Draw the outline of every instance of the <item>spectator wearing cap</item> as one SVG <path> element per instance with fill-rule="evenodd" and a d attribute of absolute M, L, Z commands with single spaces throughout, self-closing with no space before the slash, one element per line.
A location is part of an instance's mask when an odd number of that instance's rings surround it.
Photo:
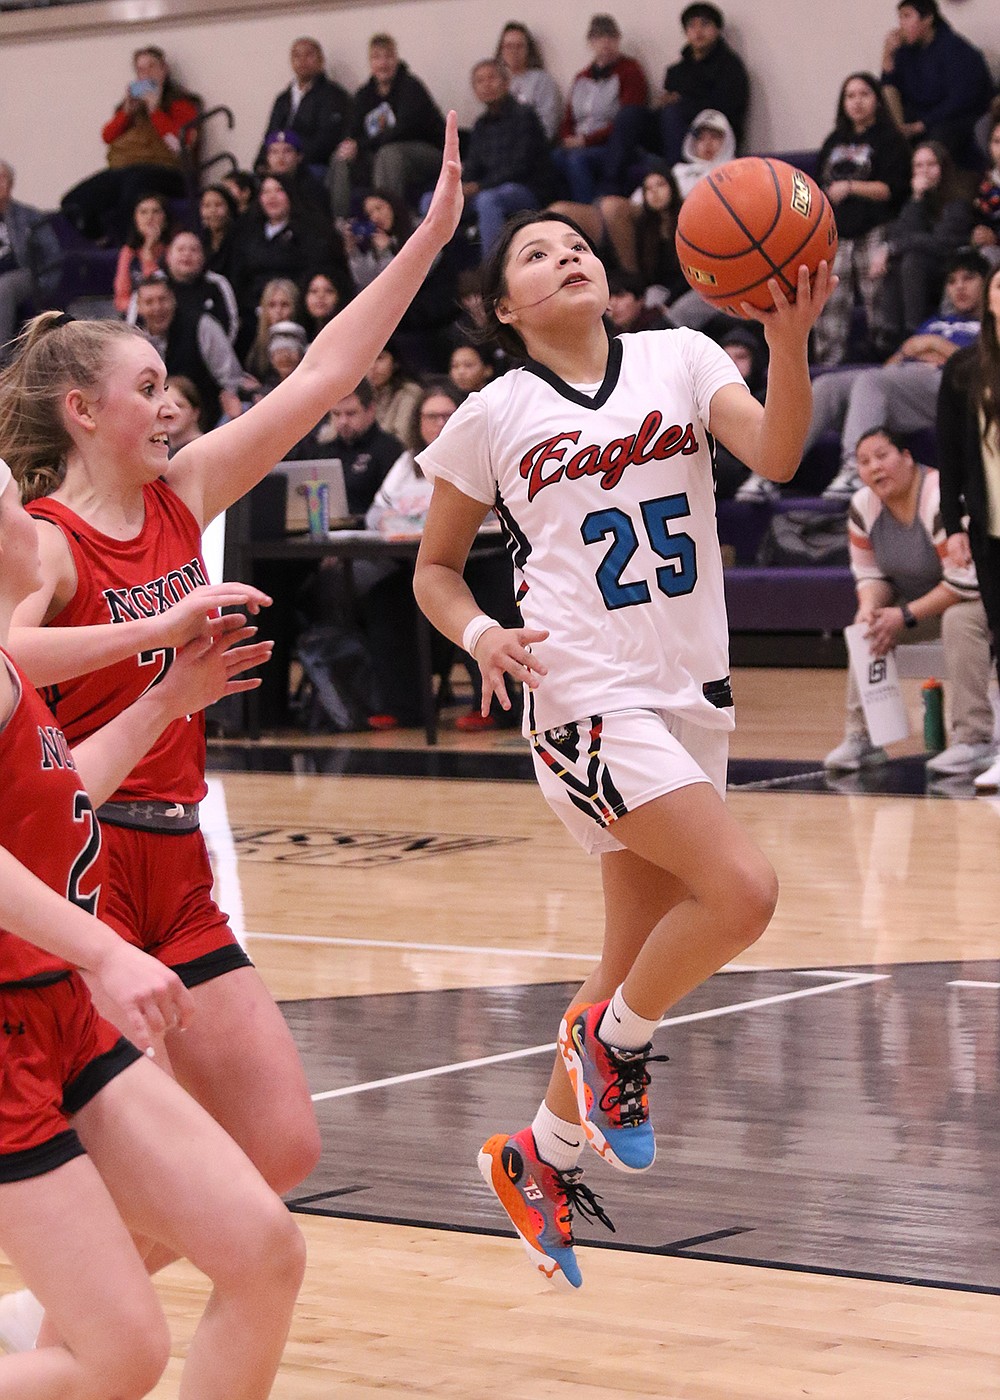
<path fill-rule="evenodd" d="M 286 379 L 300 363 L 306 352 L 308 341 L 304 328 L 296 321 L 284 320 L 275 323 L 269 328 L 267 342 L 267 353 L 269 369 L 262 382 L 260 393 L 255 398 L 261 397 Z"/>
<path fill-rule="evenodd" d="M 639 63 L 621 53 L 621 31 L 614 17 L 608 14 L 593 15 L 586 35 L 593 61 L 573 79 L 554 157 L 558 171 L 567 183 L 570 200 L 588 205 L 601 195 L 625 194 L 628 166 L 633 163 L 647 119 L 648 84 Z"/>
<path fill-rule="evenodd" d="M 292 128 L 271 130 L 265 139 L 263 164 L 259 172 L 261 178 L 268 174 L 281 176 L 295 204 L 302 209 L 311 209 L 325 216 L 330 214 L 330 196 L 325 186 L 304 161 L 304 146 L 301 138 Z"/>
<path fill-rule="evenodd" d="M 289 56 L 294 79 L 274 100 L 266 130 L 270 133 L 280 131 L 293 132 L 300 141 L 303 162 L 321 182 L 324 178 L 333 152 L 349 132 L 351 99 L 347 91 L 326 76 L 324 50 L 315 38 L 304 36 L 294 40 Z M 265 146 L 263 142 L 255 164 L 264 165 Z"/>
<path fill-rule="evenodd" d="M 713 4 L 695 3 L 687 6 L 680 16 L 686 41 L 679 60 L 666 69 L 662 91 L 657 100 L 660 148 L 664 158 L 671 166 L 681 159 L 684 140 L 695 117 L 706 108 L 725 114 L 732 129 L 737 147 L 742 143 L 749 99 L 749 80 L 743 61 L 723 36 L 724 18 L 722 11 Z"/>
<path fill-rule="evenodd" d="M 960 168 L 976 169 L 980 163 L 973 134 L 977 121 L 988 109 L 992 94 L 992 76 L 981 51 L 956 32 L 942 16 L 936 0 L 901 0 L 897 6 L 898 26 L 889 32 L 884 43 L 882 80 L 885 96 L 905 135 L 912 141 L 934 139 L 946 146 Z"/>
<path fill-rule="evenodd" d="M 195 316 L 179 314 L 176 298 L 165 277 L 161 275 L 144 278 L 136 292 L 137 322 L 160 355 L 170 375 L 183 375 L 192 380 L 201 396 L 203 407 L 201 425 L 206 431 L 215 426 L 222 412 L 231 417 L 238 417 L 243 409 L 238 392 L 245 376 L 233 349 L 219 323 L 207 313 Z"/>

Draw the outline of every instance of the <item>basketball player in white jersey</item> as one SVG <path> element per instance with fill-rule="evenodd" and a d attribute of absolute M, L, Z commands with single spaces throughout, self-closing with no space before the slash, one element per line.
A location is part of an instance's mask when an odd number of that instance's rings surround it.
<path fill-rule="evenodd" d="M 501 345 L 526 363 L 468 399 L 418 461 L 435 486 L 414 580 L 418 601 L 433 624 L 473 654 L 482 671 L 484 714 L 494 693 L 505 706 L 504 671 L 526 684 L 525 726 L 542 792 L 578 841 L 601 860 L 607 926 L 602 957 L 560 1025 L 558 1058 L 544 1100 L 530 1128 L 491 1137 L 480 1152 L 479 1167 L 517 1229 L 535 1266 L 548 1278 L 578 1287 L 582 1280 L 573 1248 L 572 1209 L 610 1222 L 582 1179 L 578 1161 L 586 1141 L 611 1165 L 630 1173 L 650 1167 L 656 1153 L 646 1094 L 652 1034 L 666 1009 L 761 936 L 773 913 L 778 883 L 769 863 L 724 806 L 729 733 L 734 723 L 728 668 L 728 636 L 713 490 L 713 438 L 768 480 L 789 481 L 798 465 L 812 407 L 806 341 L 832 287 L 825 263 L 811 282 L 802 267 L 793 304 L 771 283 L 775 309 L 762 317 L 771 355 L 765 406 L 753 399 L 729 357 L 703 334 L 685 329 L 632 334 L 610 341 L 602 318 L 609 298 L 605 270 L 582 231 L 560 215 L 525 212 L 511 220 L 483 270 L 484 299 Z M 490 507 L 495 507 L 511 544 L 523 627 L 508 630 L 481 614 L 461 575 L 471 542 Z"/>

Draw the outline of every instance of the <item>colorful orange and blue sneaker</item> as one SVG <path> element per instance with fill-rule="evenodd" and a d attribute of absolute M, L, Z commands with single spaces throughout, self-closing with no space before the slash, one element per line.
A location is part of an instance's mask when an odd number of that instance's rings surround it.
<path fill-rule="evenodd" d="M 530 1126 L 513 1135 L 496 1134 L 485 1143 L 478 1156 L 479 1170 L 517 1230 L 534 1268 L 551 1283 L 579 1288 L 582 1284 L 582 1275 L 575 1255 L 572 1228 L 573 1211 L 599 1221 L 613 1232 L 615 1228 L 592 1191 L 582 1183 L 582 1170 L 577 1167 L 561 1173 L 539 1157 Z"/>
<path fill-rule="evenodd" d="M 583 1004 L 570 1008 L 560 1026 L 558 1046 L 576 1096 L 581 1122 L 589 1143 L 607 1163 L 624 1172 L 646 1171 L 655 1162 L 655 1138 L 649 1119 L 647 1089 L 651 1081 L 646 1067 L 651 1060 L 666 1060 L 667 1056 L 653 1056 L 651 1043 L 637 1050 L 623 1050 L 606 1044 L 598 1034 L 598 1027 L 609 1001 L 593 1004 Z"/>

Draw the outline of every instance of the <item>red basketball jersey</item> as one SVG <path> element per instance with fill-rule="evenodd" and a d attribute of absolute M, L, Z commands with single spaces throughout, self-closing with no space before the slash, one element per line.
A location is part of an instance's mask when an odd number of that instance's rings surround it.
<path fill-rule="evenodd" d="M 0 844 L 50 888 L 92 914 L 97 912 L 99 898 L 107 877 L 98 821 L 76 770 L 68 744 L 42 699 L 1 650 L 0 666 L 6 661 L 22 692 L 8 721 L 0 730 L 0 770 L 3 774 L 3 797 L 0 803 Z M 0 928 L 0 982 L 16 981 L 69 967 L 65 961 Z"/>
<path fill-rule="evenodd" d="M 195 518 L 173 490 L 160 480 L 144 487 L 145 521 L 138 536 L 122 541 L 102 534 L 56 499 L 39 498 L 27 507 L 36 518 L 52 522 L 63 532 L 73 556 L 78 580 L 75 597 L 49 625 L 64 627 L 122 623 L 157 616 L 208 580 L 201 554 L 201 533 Z M 165 674 L 174 657 L 172 648 L 140 653 L 124 661 L 44 689 L 44 697 L 72 745 L 80 742 L 117 716 Z M 205 794 L 204 770 L 205 746 L 203 713 L 172 722 L 110 800 L 159 800 L 180 803 L 198 802 Z"/>

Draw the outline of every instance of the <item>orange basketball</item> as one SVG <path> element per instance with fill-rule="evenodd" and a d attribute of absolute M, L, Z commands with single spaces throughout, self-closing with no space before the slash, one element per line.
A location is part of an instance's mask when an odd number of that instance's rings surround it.
<path fill-rule="evenodd" d="M 716 308 L 733 316 L 742 317 L 741 301 L 763 311 L 775 306 L 766 282 L 773 277 L 790 301 L 795 299 L 798 269 L 804 263 L 813 276 L 822 260 L 832 264 L 839 244 L 831 203 L 810 177 L 782 160 L 747 156 L 721 165 L 699 181 L 681 205 L 675 241 L 681 268 L 689 284 Z"/>

